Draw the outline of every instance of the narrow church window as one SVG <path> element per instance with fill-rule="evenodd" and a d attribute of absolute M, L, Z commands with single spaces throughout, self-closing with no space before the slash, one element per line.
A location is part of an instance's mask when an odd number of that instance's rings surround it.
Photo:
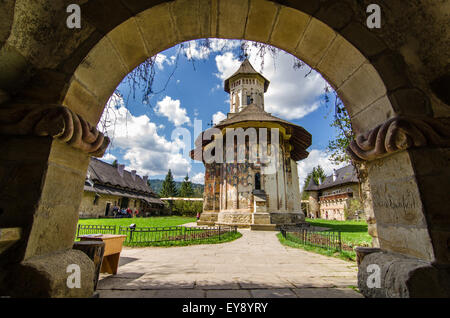
<path fill-rule="evenodd" d="M 261 190 L 261 186 L 260 173 L 256 173 L 255 176 L 255 190 Z"/>

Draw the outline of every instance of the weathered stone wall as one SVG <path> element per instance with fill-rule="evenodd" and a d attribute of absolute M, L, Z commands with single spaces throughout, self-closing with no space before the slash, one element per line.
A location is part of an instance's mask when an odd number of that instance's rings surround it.
<path fill-rule="evenodd" d="M 23 235 L 18 244 L 4 253 L 0 259 L 0 286 L 8 289 L 1 294 L 21 297 L 32 296 L 47 297 L 87 297 L 93 293 L 93 264 L 87 256 L 83 258 L 79 254 L 71 251 L 75 237 L 78 214 L 89 159 L 88 155 L 62 142 L 50 138 L 28 137 L 2 138 L 2 161 L 0 172 L 2 180 L 10 180 L 0 191 L 5 191 L 5 195 L 0 196 L 0 205 L 3 210 L 0 216 L 0 228 L 21 227 Z M 69 290 L 66 285 L 67 274 L 66 269 L 68 263 L 79 265 L 82 271 L 84 289 Z M 17 280 L 11 281 L 12 276 Z"/>
<path fill-rule="evenodd" d="M 196 223 L 199 225 L 209 225 L 213 226 L 218 220 L 218 212 L 202 212 L 200 218 L 200 220 Z"/>
<path fill-rule="evenodd" d="M 81 203 L 79 213 L 79 218 L 96 218 L 105 216 L 107 203 L 110 203 L 110 214 L 113 207 L 118 201 L 121 197 L 103 194 L 99 196 L 97 204 L 94 205 L 95 192 L 90 192 L 84 191 Z M 133 206 L 132 203 L 128 205 Z"/>
<path fill-rule="evenodd" d="M 366 297 L 375 298 L 450 298 L 450 272 L 448 269 L 436 267 L 430 263 L 416 258 L 409 257 L 399 254 L 387 252 L 377 252 L 365 256 L 360 265 L 360 269 L 358 273 L 358 288 Z M 379 282 L 379 286 L 375 285 Z"/>
<path fill-rule="evenodd" d="M 377 224 L 378 239 L 381 247 L 383 249 L 408 255 L 431 261 L 434 259 L 434 254 L 432 244 L 428 230 L 427 221 L 423 212 L 423 207 L 417 183 L 408 152 L 401 152 L 386 158 L 373 161 L 367 164 L 368 170 L 368 180 L 370 187 L 372 196 L 374 213 Z"/>
<path fill-rule="evenodd" d="M 359 170 L 361 181 L 361 191 L 363 207 L 366 219 L 368 226 L 368 232 L 372 239 L 372 247 L 376 248 L 380 248 L 378 237 L 375 214 L 374 212 L 372 194 L 370 189 L 370 185 L 368 181 L 367 169 L 367 165 L 368 164 L 364 163 L 359 166 Z"/>
<path fill-rule="evenodd" d="M 305 217 L 303 213 L 301 212 L 271 212 L 270 215 L 270 222 L 273 224 L 281 225 L 286 224 L 295 224 L 302 223 L 305 221 Z"/>
<path fill-rule="evenodd" d="M 252 213 L 248 212 L 241 212 L 233 211 L 229 212 L 225 211 L 223 211 L 218 214 L 218 218 L 217 223 L 220 224 L 236 225 L 241 226 L 250 226 L 252 223 Z"/>

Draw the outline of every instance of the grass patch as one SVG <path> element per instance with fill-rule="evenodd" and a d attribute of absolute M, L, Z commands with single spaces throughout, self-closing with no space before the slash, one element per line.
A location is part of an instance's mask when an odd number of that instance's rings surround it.
<path fill-rule="evenodd" d="M 164 242 L 142 243 L 125 243 L 124 246 L 133 247 L 169 247 L 184 246 L 206 244 L 216 244 L 230 242 L 242 237 L 242 234 L 239 232 L 228 232 L 224 234 L 220 234 L 220 239 L 218 235 L 207 238 L 185 241 L 170 241 Z"/>
<path fill-rule="evenodd" d="M 358 246 L 371 246 L 372 239 L 368 232 L 368 227 L 366 221 L 356 221 L 352 220 L 346 221 L 341 221 L 317 219 L 311 219 L 307 218 L 306 221 L 313 226 L 324 227 L 329 228 L 335 231 L 341 231 L 341 236 L 342 244 L 349 248 L 352 248 Z M 356 253 L 353 251 L 344 250 L 340 251 L 336 250 L 331 250 L 302 243 L 299 239 L 294 236 L 288 234 L 288 239 L 285 239 L 280 232 L 278 235 L 280 242 L 284 245 L 296 248 L 300 248 L 323 255 L 328 256 L 337 257 L 344 260 L 351 261 L 356 261 Z"/>
<path fill-rule="evenodd" d="M 291 247 L 296 248 L 300 248 L 312 252 L 331 257 L 336 257 L 348 261 L 356 261 L 356 253 L 353 251 L 345 251 L 331 250 L 306 244 L 300 243 L 296 237 L 291 235 L 287 234 L 288 239 L 284 238 L 282 234 L 278 232 L 277 236 L 281 244 Z"/>
<path fill-rule="evenodd" d="M 181 225 L 187 223 L 196 222 L 196 217 L 172 216 L 165 216 L 163 217 L 150 217 L 142 218 L 144 217 L 132 218 L 108 218 L 100 219 L 96 218 L 94 219 L 79 219 L 78 224 L 89 225 L 105 225 L 128 226 L 134 223 L 138 227 L 167 227 Z"/>
<path fill-rule="evenodd" d="M 326 227 L 341 232 L 341 239 L 343 243 L 347 245 L 352 247 L 359 246 L 371 246 L 372 238 L 368 233 L 368 227 L 366 221 L 338 221 L 318 219 L 311 219 L 307 218 L 306 221 L 313 226 Z"/>
<path fill-rule="evenodd" d="M 186 223 L 196 222 L 196 217 L 172 216 L 167 216 L 165 217 L 131 218 L 113 218 L 97 219 L 99 218 L 91 219 L 80 219 L 78 224 L 87 225 L 103 225 L 116 226 L 116 235 L 119 226 L 125 226 L 127 227 L 131 224 L 136 224 L 137 228 L 142 227 L 168 227 L 179 226 Z M 228 242 L 241 238 L 242 234 L 238 232 L 228 232 L 220 235 L 216 235 L 209 237 L 190 240 L 185 241 L 181 240 L 174 241 L 142 243 L 124 242 L 124 246 L 133 247 L 147 247 L 151 246 L 156 247 L 164 247 L 183 246 L 203 244 L 216 244 Z M 184 234 L 183 230 L 180 234 Z M 164 235 L 163 231 L 160 235 Z"/>

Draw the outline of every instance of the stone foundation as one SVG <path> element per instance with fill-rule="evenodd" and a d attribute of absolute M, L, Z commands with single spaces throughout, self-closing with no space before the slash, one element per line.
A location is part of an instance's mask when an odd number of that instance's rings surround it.
<path fill-rule="evenodd" d="M 0 296 L 7 296 L 19 298 L 36 297 L 46 298 L 87 297 L 92 297 L 94 290 L 94 264 L 88 256 L 81 251 L 75 250 L 68 250 L 31 258 L 17 265 L 11 265 L 1 269 L 0 280 Z M 79 288 L 69 288 L 67 282 L 69 278 L 74 272 L 73 270 L 68 272 L 69 265 L 78 265 L 80 270 L 80 284 Z"/>
<path fill-rule="evenodd" d="M 359 266 L 358 277 L 358 287 L 365 297 L 373 298 L 450 298 L 450 268 L 438 267 L 429 262 L 415 258 L 409 257 L 399 254 L 383 251 L 365 255 Z M 379 282 L 377 285 L 377 278 Z"/>
<path fill-rule="evenodd" d="M 271 224 L 281 225 L 288 224 L 294 224 L 301 223 L 305 222 L 305 216 L 303 212 L 288 213 L 278 212 L 271 212 L 270 214 Z"/>
<path fill-rule="evenodd" d="M 220 212 L 218 215 L 218 219 L 216 223 L 218 225 L 230 225 L 237 226 L 241 228 L 249 228 L 252 223 L 252 213 L 248 212 L 234 212 L 231 211 L 227 212 Z"/>
<path fill-rule="evenodd" d="M 304 223 L 305 217 L 302 212 L 297 213 L 275 212 L 258 212 L 254 213 L 248 212 L 243 212 L 225 211 L 227 212 L 213 213 L 206 212 L 202 214 L 199 221 L 196 223 L 199 225 L 226 225 L 237 226 L 240 228 L 250 228 L 256 230 L 275 230 L 278 225 Z"/>
<path fill-rule="evenodd" d="M 218 213 L 216 212 L 202 212 L 200 218 L 197 222 L 197 225 L 201 225 L 214 226 L 218 219 Z"/>

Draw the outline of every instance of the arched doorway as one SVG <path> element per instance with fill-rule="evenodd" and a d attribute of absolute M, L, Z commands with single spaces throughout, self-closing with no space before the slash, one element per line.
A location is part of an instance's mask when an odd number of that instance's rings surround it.
<path fill-rule="evenodd" d="M 377 224 L 371 231 L 379 240 L 382 252 L 368 255 L 360 266 L 360 288 L 368 295 L 384 296 L 388 295 L 403 296 L 430 295 L 420 284 L 404 286 L 414 277 L 432 277 L 434 282 L 433 294 L 442 295 L 447 292 L 442 284 L 448 280 L 450 224 L 447 211 L 436 203 L 445 196 L 445 187 L 435 187 L 448 183 L 449 132 L 443 121 L 432 117 L 448 117 L 449 111 L 431 92 L 416 88 L 411 79 L 422 85 L 416 74 L 408 77 L 403 55 L 390 49 L 381 38 L 363 25 L 360 12 L 349 3 L 320 5 L 315 1 L 303 1 L 297 4 L 283 5 L 275 1 L 205 0 L 149 1 L 139 2 L 122 0 L 112 5 L 103 1 L 88 1 L 81 9 L 86 13 L 87 27 L 75 36 L 62 26 L 60 36 L 68 35 L 66 40 L 43 38 L 47 46 L 40 46 L 38 39 L 47 16 L 41 11 L 34 33 L 20 33 L 20 25 L 12 25 L 8 53 L 16 68 L 9 71 L 17 86 L 9 92 L 2 90 L 2 124 L 12 124 L 0 131 L 6 136 L 4 143 L 3 179 L 7 185 L 1 208 L 0 224 L 2 228 L 22 228 L 22 236 L 15 249 L 6 250 L 7 266 L 12 266 L 10 271 L 28 272 L 40 264 L 39 256 L 46 257 L 45 262 L 62 264 L 49 275 L 60 280 L 55 273 L 64 270 L 64 263 L 77 261 L 76 253 L 68 252 L 72 245 L 84 178 L 90 155 L 101 155 L 107 143 L 94 129 L 102 113 L 105 103 L 123 77 L 148 57 L 183 41 L 209 37 L 256 40 L 281 48 L 304 61 L 323 75 L 338 93 L 349 112 L 358 138 L 352 149 L 355 156 L 366 162 L 371 197 L 366 208 L 373 211 Z M 381 289 L 364 290 L 367 265 L 378 263 L 385 278 Z M 15 79 L 15 72 L 28 63 L 36 65 L 39 72 L 29 78 L 23 76 L 24 85 Z M 26 5 L 18 3 L 15 13 L 19 22 L 28 19 L 22 14 Z M 53 58 L 50 49 L 64 43 L 65 52 Z M 26 181 L 27 200 L 17 202 Z M 84 259 L 84 268 L 89 272 L 89 261 Z M 400 285 L 395 285 L 392 276 L 401 280 Z M 23 48 L 22 56 L 13 46 Z M 335 18 L 334 12 L 339 12 L 340 19 Z M 18 282 L 13 288 L 22 288 Z"/>

